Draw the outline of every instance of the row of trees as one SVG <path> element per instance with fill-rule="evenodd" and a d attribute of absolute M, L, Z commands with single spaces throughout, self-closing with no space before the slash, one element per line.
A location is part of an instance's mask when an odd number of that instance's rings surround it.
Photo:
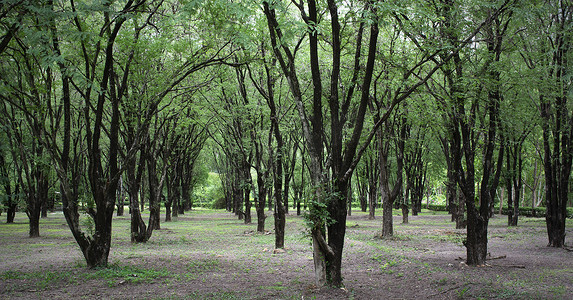
<path fill-rule="evenodd" d="M 0 82 L 2 125 L 0 168 L 8 217 L 13 217 L 15 206 L 12 195 L 24 194 L 31 236 L 39 235 L 39 215 L 51 189 L 58 189 L 66 220 L 90 267 L 106 266 L 109 253 L 113 212 L 117 205 L 119 214 L 126 195 L 130 205 L 132 242 L 146 242 L 160 223 L 159 209 L 162 202 L 166 208 L 166 219 L 190 209 L 199 153 L 208 144 L 211 164 L 221 175 L 227 208 L 249 224 L 254 204 L 259 231 L 265 231 L 265 208 L 274 209 L 275 247 L 284 248 L 285 215 L 293 203 L 299 213 L 302 199 L 306 198 L 308 227 L 312 240 L 317 283 L 341 286 L 345 227 L 351 200 L 356 194 L 364 211 L 368 208 L 373 219 L 379 198 L 383 207 L 382 236 L 392 236 L 392 207 L 401 207 L 405 216 L 419 213 L 423 196 L 437 182 L 445 184 L 447 204 L 458 227 L 467 226 L 467 262 L 472 265 L 484 264 L 487 251 L 487 228 L 499 187 L 507 190 L 512 208 L 509 223 L 517 226 L 518 206 L 529 165 L 543 165 L 549 244 L 558 248 L 565 244 L 565 224 L 571 168 L 573 118 L 568 101 L 571 93 L 570 59 L 572 3 L 568 1 L 471 0 L 407 1 L 228 1 L 222 0 L 194 1 L 136 0 L 91 2 L 11 0 L 1 7 Z M 94 222 L 93 233 L 86 232 L 80 221 L 82 211 Z M 146 223 L 140 215 L 146 201 L 151 215 Z M 539 189 L 536 167 L 532 191 Z"/>

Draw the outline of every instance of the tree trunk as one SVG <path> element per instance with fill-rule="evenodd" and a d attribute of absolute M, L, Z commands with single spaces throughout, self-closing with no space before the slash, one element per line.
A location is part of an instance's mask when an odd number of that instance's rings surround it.
<path fill-rule="evenodd" d="M 184 214 L 185 211 L 187 211 L 191 210 L 191 196 L 190 182 L 186 179 L 182 178 L 181 195 L 182 205 L 179 206 L 179 214 Z M 188 176 L 192 176 L 192 174 L 188 174 Z"/>
<path fill-rule="evenodd" d="M 255 169 L 257 173 L 257 194 L 255 198 L 255 205 L 257 217 L 257 232 L 264 233 L 265 223 L 266 218 L 265 211 L 265 205 L 267 194 L 267 189 L 266 182 L 268 178 L 269 172 L 263 169 L 262 158 L 262 143 L 261 143 L 253 138 L 255 141 Z"/>
<path fill-rule="evenodd" d="M 164 203 L 166 211 L 165 216 L 165 222 L 171 222 L 172 220 L 171 208 L 171 204 L 170 201 L 165 201 L 165 203 Z"/>
<path fill-rule="evenodd" d="M 251 213 L 252 204 L 250 200 L 251 187 L 250 189 L 251 184 L 249 183 L 249 185 L 243 190 L 244 194 L 245 209 L 244 218 L 244 223 L 247 224 L 251 224 L 252 220 Z M 250 171 L 249 173 L 249 182 L 250 182 Z"/>
<path fill-rule="evenodd" d="M 117 213 L 116 211 L 117 216 L 123 216 L 124 214 L 124 206 L 125 204 L 123 196 L 122 196 L 120 192 L 117 196 Z"/>
<path fill-rule="evenodd" d="M 465 245 L 467 252 L 467 264 L 473 266 L 481 266 L 485 265 L 487 252 L 487 230 L 488 222 L 479 213 L 473 203 L 474 202 L 465 201 L 468 206 L 467 221 L 467 236 Z"/>
<path fill-rule="evenodd" d="M 284 239 L 286 219 L 286 213 L 285 206 L 282 201 L 283 199 L 283 188 L 282 184 L 283 172 L 283 160 L 282 156 L 283 152 L 283 143 L 282 136 L 276 127 L 275 130 L 275 138 L 277 141 L 277 150 L 274 165 L 273 179 L 274 183 L 274 204 L 275 202 L 274 211 L 275 239 L 275 249 L 284 248 Z M 278 124 L 275 125 L 278 127 Z"/>
<path fill-rule="evenodd" d="M 45 172 L 40 165 L 33 165 L 37 169 L 33 171 L 31 175 L 28 179 L 27 204 L 26 212 L 29 219 L 29 237 L 34 238 L 40 236 L 39 229 L 39 224 L 42 213 L 42 209 L 45 205 L 49 189 L 49 184 Z M 42 153 L 41 149 L 38 151 L 38 158 Z"/>
<path fill-rule="evenodd" d="M 10 182 L 8 182 L 6 188 L 6 193 L 8 196 L 8 202 L 6 206 L 6 215 L 7 224 L 14 223 L 15 215 L 16 215 L 17 207 L 20 191 L 20 185 L 16 184 L 14 189 L 14 193 L 11 193 Z"/>
<path fill-rule="evenodd" d="M 409 212 L 408 205 L 403 203 L 404 204 L 401 204 L 402 213 L 403 219 L 402 223 L 406 224 L 410 221 L 408 221 L 408 216 Z"/>
<path fill-rule="evenodd" d="M 380 153 L 380 178 L 382 201 L 383 218 L 382 235 L 384 237 L 389 237 L 393 236 L 393 206 L 395 197 L 389 187 L 389 177 L 387 165 L 387 153 Z M 397 185 L 393 188 L 396 190 Z"/>
<path fill-rule="evenodd" d="M 273 211 L 274 207 L 274 203 L 273 201 L 274 195 L 274 191 L 272 186 L 269 186 L 268 192 L 267 195 L 267 203 L 268 209 L 269 211 Z"/>
<path fill-rule="evenodd" d="M 348 189 L 347 196 L 346 194 L 347 204 L 347 215 L 350 216 L 352 215 L 352 208 L 353 194 L 351 180 L 349 180 Z"/>
<path fill-rule="evenodd" d="M 35 207 L 29 207 L 27 211 L 28 219 L 29 217 L 29 237 L 32 238 L 36 238 L 40 236 L 39 229 L 39 224 L 41 212 L 41 210 L 39 206 Z"/>
<path fill-rule="evenodd" d="M 368 208 L 369 214 L 368 219 L 370 220 L 374 220 L 375 218 L 375 214 L 377 203 L 377 189 L 373 188 L 370 188 L 369 191 L 368 196 L 368 200 L 369 210 Z"/>
<path fill-rule="evenodd" d="M 367 160 L 366 167 L 366 171 L 368 179 L 368 207 L 369 215 L 368 220 L 375 220 L 375 212 L 378 205 L 378 198 L 380 182 L 379 179 L 379 165 L 376 161 L 376 159 L 370 156 L 366 158 Z M 380 140 L 380 138 L 377 139 Z"/>
<path fill-rule="evenodd" d="M 124 199 L 124 192 L 123 179 L 124 178 L 120 177 L 118 186 L 117 197 L 117 211 L 116 209 L 117 216 L 123 216 L 124 212 L 124 204 L 125 206 Z"/>
<path fill-rule="evenodd" d="M 454 203 L 455 207 L 455 211 L 456 229 L 466 229 L 467 225 L 467 220 L 465 212 L 465 199 L 463 193 L 459 192 L 458 191 L 458 195 L 456 199 L 457 203 Z"/>
<path fill-rule="evenodd" d="M 265 203 L 267 190 L 265 184 L 265 179 L 263 174 L 259 173 L 257 177 L 257 182 L 258 192 L 255 204 L 257 216 L 257 232 L 264 233 L 266 216 L 265 213 Z"/>
<path fill-rule="evenodd" d="M 379 148 L 380 186 L 382 198 L 383 220 L 382 237 L 389 237 L 393 236 L 393 209 L 396 198 L 402 197 L 402 178 L 404 150 L 404 130 L 405 124 L 402 124 L 402 127 L 398 143 L 398 148 L 396 157 L 397 163 L 396 170 L 397 174 L 397 178 L 393 188 L 390 191 L 389 178 L 389 174 L 388 161 L 387 163 L 389 145 L 384 143 L 382 140 L 379 140 Z M 379 134 L 379 138 L 382 138 L 382 134 Z M 389 132 L 389 128 L 387 125 L 387 129 Z"/>
<path fill-rule="evenodd" d="M 149 221 L 146 235 L 151 236 L 151 231 L 160 229 L 160 209 L 161 203 L 164 198 L 162 191 L 166 176 L 167 166 L 164 165 L 162 171 L 161 178 L 158 178 L 156 155 L 149 144 L 149 148 L 145 150 L 145 160 L 147 167 L 149 202 L 150 219 Z M 148 136 L 148 141 L 152 140 Z"/>
<path fill-rule="evenodd" d="M 8 207 L 7 205 L 6 216 L 6 220 L 7 224 L 14 223 L 15 215 L 16 215 L 17 205 L 14 203 L 9 203 Z"/>

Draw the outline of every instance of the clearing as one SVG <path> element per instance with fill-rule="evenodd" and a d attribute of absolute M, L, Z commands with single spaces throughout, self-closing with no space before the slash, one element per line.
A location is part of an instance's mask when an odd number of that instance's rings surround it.
<path fill-rule="evenodd" d="M 489 250 L 492 259 L 486 267 L 468 267 L 463 264 L 465 230 L 455 230 L 448 214 L 424 210 L 419 216 L 410 216 L 409 224 L 402 224 L 399 212 L 395 211 L 395 237 L 391 239 L 375 238 L 381 229 L 381 215 L 375 220 L 368 220 L 366 213 L 354 211 L 348 219 L 343 266 L 345 289 L 328 289 L 315 287 L 310 239 L 305 235 L 302 216 L 288 215 L 285 240 L 286 253 L 273 254 L 274 234 L 256 234 L 256 223 L 245 225 L 232 214 L 221 210 L 196 209 L 178 217 L 173 222 L 163 223 L 147 244 L 131 244 L 129 236 L 129 215 L 115 218 L 109 269 L 87 270 L 79 248 L 73 239 L 61 212 L 52 213 L 40 223 L 40 238 L 29 239 L 26 214 L 18 213 L 15 224 L 0 223 L 0 299 L 7 299 L 206 299 L 419 299 L 573 299 L 573 251 L 546 247 L 547 239 L 544 218 L 520 218 L 519 227 L 506 227 L 507 217 L 496 216 L 489 221 Z M 268 212 L 266 228 L 273 229 L 272 213 Z M 573 231 L 568 227 L 567 237 L 572 237 Z"/>

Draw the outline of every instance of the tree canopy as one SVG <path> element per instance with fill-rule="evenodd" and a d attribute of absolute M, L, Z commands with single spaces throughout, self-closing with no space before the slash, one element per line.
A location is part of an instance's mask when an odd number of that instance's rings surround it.
<path fill-rule="evenodd" d="M 423 197 L 443 195 L 459 229 L 467 225 L 467 263 L 482 266 L 486 258 L 488 221 L 506 191 L 510 225 L 518 225 L 519 205 L 545 206 L 549 246 L 564 247 L 573 149 L 573 123 L 571 61 L 573 3 L 569 0 L 551 1 L 491 0 L 385 1 L 293 0 L 236 1 L 220 0 L 191 1 L 181 0 L 53 1 L 5 0 L 0 9 L 0 179 L 2 206 L 12 219 L 19 201 L 30 219 L 30 237 L 40 236 L 39 219 L 43 210 L 53 207 L 56 193 L 72 233 L 90 267 L 107 266 L 114 209 L 129 205 L 132 242 L 145 243 L 160 226 L 160 205 L 166 207 L 166 222 L 192 208 L 195 188 L 208 171 L 219 174 L 223 206 L 250 224 L 254 204 L 260 233 L 265 231 L 265 208 L 273 209 L 276 248 L 284 248 L 285 215 L 291 205 L 308 208 L 306 218 L 312 244 L 317 284 L 342 287 L 342 260 L 347 217 L 355 196 L 374 219 L 377 204 L 383 203 L 382 236 L 392 236 L 392 207 L 401 207 L 404 215 L 420 213 Z M 140 214 L 147 207 L 151 212 L 147 224 Z M 91 220 L 88 227 L 79 220 L 85 215 Z"/>

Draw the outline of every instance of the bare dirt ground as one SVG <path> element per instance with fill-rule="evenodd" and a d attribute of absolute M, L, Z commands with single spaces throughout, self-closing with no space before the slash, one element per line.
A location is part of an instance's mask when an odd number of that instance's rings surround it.
<path fill-rule="evenodd" d="M 319 288 L 315 286 L 310 239 L 305 236 L 302 218 L 291 214 L 287 217 L 286 253 L 274 254 L 273 218 L 270 212 L 265 225 L 271 231 L 267 234 L 255 234 L 256 224 L 243 224 L 232 214 L 223 211 L 195 210 L 178 217 L 174 222 L 164 223 L 147 244 L 131 244 L 129 237 L 129 215 L 116 218 L 109 269 L 87 270 L 79 248 L 73 239 L 61 213 L 53 213 L 41 221 L 41 238 L 27 238 L 27 217 L 20 213 L 15 224 L 0 223 L 0 299 L 421 299 L 573 299 L 573 251 L 548 247 L 544 218 L 521 218 L 519 227 L 506 227 L 506 217 L 495 216 L 489 223 L 489 250 L 491 257 L 486 267 L 469 267 L 464 264 L 465 250 L 462 244 L 465 230 L 456 230 L 446 214 L 427 211 L 410 219 L 409 224 L 401 224 L 401 216 L 395 215 L 395 237 L 391 239 L 376 238 L 381 228 L 381 218 L 368 221 L 366 213 L 356 212 L 348 218 L 343 269 L 345 289 Z M 569 224 L 567 240 L 570 246 L 573 233 Z"/>

